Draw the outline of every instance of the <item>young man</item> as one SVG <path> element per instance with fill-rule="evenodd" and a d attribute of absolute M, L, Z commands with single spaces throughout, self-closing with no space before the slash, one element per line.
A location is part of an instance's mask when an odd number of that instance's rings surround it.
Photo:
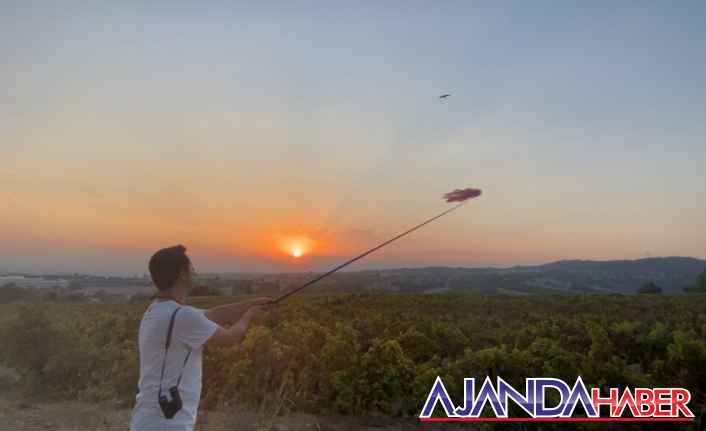
<path fill-rule="evenodd" d="M 132 413 L 131 431 L 162 430 L 194 430 L 201 391 L 202 369 L 202 349 L 204 345 L 234 345 L 242 340 L 254 315 L 271 302 L 271 298 L 259 298 L 245 302 L 229 304 L 205 310 L 184 305 L 187 294 L 193 287 L 193 268 L 184 246 L 179 245 L 157 251 L 149 261 L 149 269 L 158 294 L 145 313 L 141 322 L 139 332 L 140 375 L 136 403 Z M 172 418 L 167 418 L 160 405 L 160 393 L 165 397 L 162 401 L 173 401 L 170 390 L 175 387 L 183 404 Z M 165 348 L 172 316 L 173 320 L 169 348 Z M 221 326 L 232 323 L 228 329 Z"/>

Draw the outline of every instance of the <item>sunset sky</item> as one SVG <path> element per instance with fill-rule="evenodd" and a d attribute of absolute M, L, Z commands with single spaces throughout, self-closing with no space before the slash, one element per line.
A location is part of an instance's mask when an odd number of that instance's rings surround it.
<path fill-rule="evenodd" d="M 441 195 L 457 187 L 481 187 L 484 196 L 350 269 L 432 265 L 471 266 L 529 264 L 569 258 L 604 259 L 675 255 L 706 258 L 706 5 L 703 1 L 647 2 L 339 2 L 251 2 L 234 5 L 229 2 L 87 2 L 10 2 L 0 5 L 0 203 L 0 271 L 142 273 L 153 250 L 182 242 L 200 271 L 304 271 L 324 269 L 447 208 Z"/>

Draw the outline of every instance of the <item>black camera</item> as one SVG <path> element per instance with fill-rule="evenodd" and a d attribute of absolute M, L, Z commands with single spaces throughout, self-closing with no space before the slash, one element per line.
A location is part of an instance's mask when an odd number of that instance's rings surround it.
<path fill-rule="evenodd" d="M 171 397 L 169 401 L 165 395 L 159 395 L 159 404 L 164 415 L 168 419 L 172 419 L 176 414 L 182 407 L 182 401 L 177 386 L 172 386 L 169 390 Z"/>

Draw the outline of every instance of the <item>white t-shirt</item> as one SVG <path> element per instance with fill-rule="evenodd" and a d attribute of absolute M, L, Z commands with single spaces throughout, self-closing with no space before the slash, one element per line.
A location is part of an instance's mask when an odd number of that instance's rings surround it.
<path fill-rule="evenodd" d="M 202 346 L 216 331 L 219 326 L 205 316 L 204 311 L 190 306 L 182 306 L 174 301 L 165 301 L 152 303 L 143 316 L 139 331 L 139 347 L 140 365 L 139 392 L 136 398 L 136 404 L 132 413 L 130 431 L 159 430 L 177 430 L 192 431 L 195 425 L 201 391 L 202 369 Z M 171 419 L 165 419 L 158 402 L 158 391 L 162 364 L 165 354 L 165 344 L 171 315 L 177 307 L 181 308 L 175 318 L 171 341 L 167 356 L 161 393 L 169 398 L 169 388 L 175 385 L 187 354 L 191 348 L 191 353 L 184 368 L 179 390 L 183 405 L 181 410 Z"/>

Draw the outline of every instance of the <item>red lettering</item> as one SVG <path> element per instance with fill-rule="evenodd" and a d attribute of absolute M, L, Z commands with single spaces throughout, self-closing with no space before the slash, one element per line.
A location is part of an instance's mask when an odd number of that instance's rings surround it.
<path fill-rule="evenodd" d="M 681 388 L 636 388 L 633 395 L 629 388 L 625 389 L 620 397 L 617 388 L 610 388 L 608 397 L 601 397 L 600 389 L 594 387 L 591 391 L 592 404 L 600 417 L 600 406 L 609 406 L 611 417 L 621 417 L 627 407 L 633 417 L 688 417 L 693 418 L 694 414 L 687 405 L 691 399 L 691 395 L 688 390 Z"/>
<path fill-rule="evenodd" d="M 672 399 L 672 409 L 671 413 L 673 417 L 678 417 L 680 412 L 686 417 L 694 417 L 694 415 L 686 405 L 690 400 L 691 396 L 689 391 L 681 388 L 671 389 Z"/>
<path fill-rule="evenodd" d="M 654 416 L 656 408 L 655 403 L 655 396 L 652 389 L 642 388 L 637 388 L 635 391 L 636 400 L 639 408 L 639 416 L 644 417 Z"/>
<path fill-rule="evenodd" d="M 600 388 L 593 388 L 591 391 L 592 403 L 595 409 L 600 417 L 600 405 L 609 406 L 609 410 L 612 414 L 618 402 L 618 388 L 610 388 L 609 394 L 610 393 L 609 397 L 600 397 Z"/>
<path fill-rule="evenodd" d="M 613 411 L 611 411 L 611 417 L 621 417 L 626 405 L 628 406 L 630 410 L 633 417 L 639 417 L 640 413 L 636 405 L 635 401 L 629 389 L 630 388 L 626 388 L 623 393 L 621 398 L 619 402 Z"/>
<path fill-rule="evenodd" d="M 664 388 L 657 388 L 653 390 L 654 394 L 654 400 L 655 408 L 654 417 L 670 417 L 672 414 L 672 406 L 671 393 L 670 389 Z M 662 409 L 662 406 L 668 406 L 667 410 Z"/>

